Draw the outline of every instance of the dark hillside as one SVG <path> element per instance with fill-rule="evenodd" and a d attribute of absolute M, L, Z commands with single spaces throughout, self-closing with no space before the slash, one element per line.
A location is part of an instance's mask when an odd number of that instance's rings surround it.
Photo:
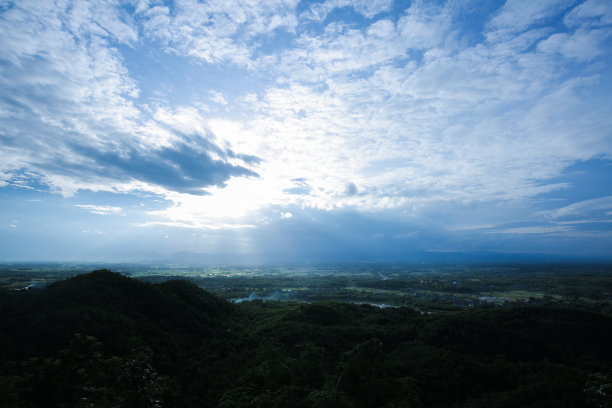
<path fill-rule="evenodd" d="M 12 333 L 11 337 L 20 341 L 2 349 L 20 354 L 51 352 L 66 344 L 75 332 L 86 333 L 104 340 L 110 351 L 121 353 L 138 344 L 162 341 L 171 332 L 175 338 L 177 334 L 212 337 L 218 335 L 232 310 L 232 305 L 185 281 L 172 281 L 159 285 L 145 283 L 105 270 L 99 270 L 50 285 L 45 289 L 17 298 L 14 303 L 3 306 L 0 328 L 5 333 Z"/>
<path fill-rule="evenodd" d="M 253 301 L 234 305 L 182 280 L 150 285 L 103 269 L 56 283 L 44 289 L 0 297 L 0 396 L 0 407 L 70 407 L 74 406 L 153 407 L 442 407 L 587 407 L 610 406 L 612 382 L 612 318 L 596 313 L 561 307 L 515 307 L 426 315 L 409 308 L 386 308 L 332 302 L 307 304 Z"/>
<path fill-rule="evenodd" d="M 228 337 L 233 334 L 229 329 L 232 324 L 233 305 L 202 290 L 193 284 L 185 281 L 172 281 L 157 285 L 148 284 L 105 270 L 100 270 L 55 283 L 44 289 L 6 298 L 0 309 L 0 333 L 7 333 L 0 339 L 0 350 L 2 361 L 26 360 L 32 357 L 48 357 L 73 346 L 71 342 L 76 334 L 91 336 L 100 341 L 101 350 L 105 355 L 129 358 L 136 352 L 148 350 L 156 367 L 173 378 L 180 379 L 184 375 L 194 375 L 190 370 L 194 363 L 192 353 L 196 350 L 201 358 L 215 353 L 215 362 L 219 362 L 218 354 L 230 355 L 232 342 Z M 173 382 L 174 392 L 182 392 L 184 387 L 180 384 Z M 207 380 L 206 376 L 201 376 L 202 380 Z M 216 382 L 208 379 L 211 385 Z"/>

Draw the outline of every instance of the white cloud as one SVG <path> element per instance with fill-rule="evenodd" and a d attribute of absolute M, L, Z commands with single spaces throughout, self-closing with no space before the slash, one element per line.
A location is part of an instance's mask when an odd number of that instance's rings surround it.
<path fill-rule="evenodd" d="M 78 165 L 79 158 L 69 156 L 68 143 L 92 146 L 104 144 L 105 132 L 109 130 L 120 135 L 133 126 L 133 120 L 138 114 L 130 98 L 137 95 L 137 89 L 122 65 L 116 50 L 109 48 L 106 38 L 110 37 L 115 41 L 133 41 L 133 34 L 126 34 L 126 26 L 117 15 L 113 15 L 114 7 L 102 7 L 105 11 L 89 23 L 95 29 L 93 34 L 85 32 L 83 18 L 91 10 L 85 6 L 63 11 L 47 3 L 20 2 L 18 6 L 2 13 L 0 24 L 0 40 L 3 44 L 1 58 L 12 63 L 4 65 L 1 83 L 6 98 L 2 103 L 3 118 L 0 127 L 2 134 L 15 142 L 2 147 L 10 149 L 12 160 L 2 164 L 10 168 L 28 167 L 33 163 L 49 163 L 69 160 Z M 73 33 L 63 30 L 62 23 L 73 28 Z M 96 36 L 95 30 L 99 31 L 104 37 Z"/>
<path fill-rule="evenodd" d="M 333 209 L 348 207 L 368 211 L 392 209 L 408 217 L 440 203 L 509 202 L 528 200 L 539 194 L 568 187 L 563 182 L 545 183 L 574 161 L 611 153 L 612 110 L 609 97 L 598 85 L 609 78 L 607 60 L 609 7 L 600 1 L 509 1 L 485 23 L 485 31 L 466 39 L 458 31 L 457 17 L 466 11 L 462 2 L 448 2 L 439 7 L 418 0 L 399 15 L 389 15 L 393 3 L 337 0 L 313 4 L 298 21 L 295 1 L 206 2 L 179 0 L 172 7 L 146 1 L 135 3 L 136 15 L 130 16 L 114 3 L 79 2 L 74 8 L 45 5 L 27 10 L 31 2 L 11 8 L 0 16 L 0 56 L 5 63 L 0 83 L 8 101 L 0 102 L 0 130 L 3 137 L 0 183 L 17 185 L 16 169 L 32 169 L 43 182 L 66 195 L 82 190 L 123 192 L 142 190 L 161 195 L 173 205 L 148 214 L 154 220 L 145 224 L 209 229 L 253 226 L 267 207 L 277 208 L 275 217 L 286 207 Z M 254 83 L 247 90 L 214 82 L 193 101 L 139 105 L 140 84 L 116 45 L 159 47 L 190 65 L 198 78 L 239 66 L 252 68 Z M 328 19 L 332 10 L 348 6 L 368 19 L 366 24 Z M 223 105 L 223 109 L 204 109 L 201 98 Z M 566 26 L 548 24 L 552 18 L 563 18 Z M 295 195 L 297 179 L 307 186 Z M 325 21 L 319 30 L 310 28 L 316 21 Z M 567 59 L 583 64 L 578 67 L 567 64 Z"/>
<path fill-rule="evenodd" d="M 240 224 L 220 223 L 208 224 L 197 222 L 190 218 L 187 222 L 167 221 L 159 221 L 134 224 L 138 227 L 158 227 L 156 226 L 170 227 L 187 229 L 208 230 L 239 230 L 255 228 L 255 225 L 249 224 Z"/>
<path fill-rule="evenodd" d="M 45 2 L 20 2 L 0 14 L 0 58 L 5 62 L 0 82 L 4 97 L 0 102 L 0 133 L 3 139 L 0 150 L 4 159 L 0 164 L 0 183 L 19 184 L 18 173 L 36 174 L 38 183 L 49 185 L 51 190 L 69 196 L 81 189 L 115 191 L 124 191 L 134 184 L 160 194 L 159 185 L 168 190 L 190 191 L 201 195 L 203 186 L 222 185 L 230 176 L 253 175 L 245 162 L 254 160 L 232 150 L 230 146 L 217 146 L 213 136 L 203 125 L 204 121 L 198 109 L 184 106 L 139 106 L 136 101 L 140 93 L 137 83 L 132 78 L 116 45 L 138 46 L 136 23 L 115 2 L 105 3 L 82 1 L 53 7 Z"/>
<path fill-rule="evenodd" d="M 485 224 L 481 225 L 469 225 L 451 228 L 450 231 L 464 231 L 483 230 L 487 230 L 495 228 L 497 226 L 494 224 Z"/>
<path fill-rule="evenodd" d="M 566 233 L 572 230 L 568 227 L 562 226 L 530 226 L 528 227 L 522 227 L 503 229 L 493 231 L 490 233 L 501 234 L 553 234 Z"/>
<path fill-rule="evenodd" d="M 578 5 L 565 16 L 564 20 L 565 24 L 571 27 L 583 24 L 586 24 L 595 26 L 612 25 L 612 4 L 607 0 L 588 0 L 583 3 Z"/>
<path fill-rule="evenodd" d="M 576 3 L 576 0 L 540 0 L 536 1 L 528 0 L 508 0 L 498 13 L 493 17 L 489 23 L 490 30 L 487 34 L 487 40 L 494 42 L 507 39 L 517 34 L 534 25 L 556 16 Z"/>
<path fill-rule="evenodd" d="M 71 6 L 66 7 L 65 18 L 62 19 L 66 26 L 67 30 L 77 37 L 87 37 L 93 34 L 102 37 L 109 37 L 114 41 L 131 45 L 138 40 L 138 31 L 134 26 L 132 19 L 127 13 L 121 12 L 117 1 L 113 0 L 104 0 L 95 2 L 83 1 L 74 2 Z"/>
<path fill-rule="evenodd" d="M 250 144 L 256 153 L 266 159 L 261 175 L 286 174 L 286 180 L 301 177 L 318 181 L 318 186 L 302 204 L 325 208 L 352 204 L 360 208 L 419 207 L 432 200 L 476 201 L 524 199 L 542 193 L 567 187 L 564 183 L 543 184 L 539 181 L 557 175 L 566 165 L 579 158 L 587 159 L 607 148 L 605 105 L 587 104 L 580 97 L 582 90 L 589 87 L 591 79 L 561 80 L 557 67 L 558 62 L 530 48 L 549 34 L 546 30 L 531 30 L 494 45 L 478 44 L 453 50 L 429 53 L 426 60 L 398 65 L 396 59 L 409 47 L 434 47 L 448 38 L 451 12 L 443 9 L 421 11 L 414 8 L 407 11 L 404 20 L 436 21 L 429 39 L 396 44 L 391 50 L 375 46 L 379 38 L 399 38 L 400 27 L 382 19 L 360 30 L 337 27 L 319 37 L 300 37 L 302 48 L 285 53 L 278 69 L 288 77 L 288 87 L 269 88 L 254 108 L 260 117 L 244 125 L 251 130 Z M 348 182 L 355 179 L 364 186 L 365 196 L 343 200 L 338 198 Z M 374 72 L 355 75 L 353 71 L 366 68 Z M 371 48 L 384 49 L 383 53 L 370 52 Z M 572 112 L 583 111 L 584 115 L 573 116 Z M 588 129 L 588 140 L 580 135 Z M 262 141 L 259 149 L 253 139 Z"/>
<path fill-rule="evenodd" d="M 406 10 L 405 15 L 400 18 L 397 25 L 401 36 L 401 41 L 405 48 L 416 49 L 429 49 L 437 46 L 442 42 L 450 27 L 451 17 L 449 14 L 450 10 L 444 7 L 426 7 L 420 2 L 415 2 L 410 8 Z"/>
<path fill-rule="evenodd" d="M 580 230 L 574 229 L 572 225 L 538 225 L 531 226 L 511 228 L 489 231 L 485 232 L 490 235 L 500 234 L 504 235 L 525 236 L 535 236 L 539 235 L 543 238 L 560 239 L 573 241 L 577 243 L 584 239 L 594 239 L 598 246 L 602 243 L 604 243 L 612 238 L 612 232 L 603 230 Z"/>
<path fill-rule="evenodd" d="M 171 11 L 168 7 L 155 5 L 141 12 L 145 34 L 151 38 L 161 41 L 169 51 L 185 56 L 197 57 L 211 64 L 228 61 L 244 66 L 251 66 L 251 55 L 258 46 L 252 39 L 262 35 L 272 35 L 275 30 L 293 31 L 298 22 L 294 12 L 298 0 L 279 0 L 228 2 L 185 0 L 176 0 Z"/>
<path fill-rule="evenodd" d="M 349 7 L 354 9 L 358 13 L 367 18 L 372 18 L 381 13 L 387 12 L 392 8 L 393 0 L 327 0 L 321 3 L 315 3 L 310 6 L 309 10 L 299 17 L 303 19 L 315 20 L 322 23 L 332 11 L 339 8 Z"/>
<path fill-rule="evenodd" d="M 270 68 L 279 70 L 291 80 L 319 83 L 326 81 L 329 77 L 372 68 L 382 64 L 395 64 L 402 62 L 406 63 L 409 59 L 408 51 L 412 49 L 420 50 L 437 46 L 443 41 L 450 27 L 450 11 L 446 8 L 428 8 L 416 3 L 406 11 L 396 23 L 389 19 L 382 18 L 361 29 L 353 28 L 345 24 L 334 22 L 327 25 L 324 34 L 315 36 L 306 32 L 297 39 L 297 46 L 280 55 L 281 64 Z"/>
<path fill-rule="evenodd" d="M 595 199 L 581 201 L 562 207 L 548 213 L 549 217 L 553 219 L 557 219 L 571 217 L 586 217 L 591 216 L 595 213 L 602 213 L 605 211 L 612 209 L 612 196 L 608 196 Z"/>
<path fill-rule="evenodd" d="M 216 103 L 222 105 L 227 105 L 228 103 L 224 96 L 221 92 L 213 90 L 209 91 L 209 93 L 211 96 L 211 100 Z"/>
<path fill-rule="evenodd" d="M 554 34 L 538 44 L 538 50 L 551 53 L 558 53 L 567 58 L 573 58 L 580 62 L 589 61 L 597 57 L 606 50 L 605 40 L 612 38 L 612 30 L 606 29 L 591 30 L 579 29 L 572 34 L 562 33 Z"/>
<path fill-rule="evenodd" d="M 83 235 L 84 234 L 93 235 L 102 235 L 105 234 L 101 231 L 95 230 L 82 230 Z"/>
<path fill-rule="evenodd" d="M 112 206 L 103 206 L 83 204 L 81 205 L 75 205 L 75 207 L 81 208 L 88 211 L 93 214 L 102 215 L 116 215 L 121 214 L 123 208 Z"/>
<path fill-rule="evenodd" d="M 604 224 L 608 223 L 612 223 L 612 220 L 602 220 L 588 219 L 584 219 L 586 220 L 565 221 L 557 221 L 558 224 L 566 225 L 587 224 L 598 224 L 602 223 Z M 612 215 L 612 212 L 608 212 L 607 211 L 606 216 L 608 216 Z"/>

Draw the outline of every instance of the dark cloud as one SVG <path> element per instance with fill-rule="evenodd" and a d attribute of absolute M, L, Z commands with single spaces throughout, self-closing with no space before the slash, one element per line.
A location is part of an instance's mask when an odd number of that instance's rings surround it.
<path fill-rule="evenodd" d="M 358 190 L 355 184 L 351 182 L 350 182 L 346 185 L 344 193 L 347 196 L 353 196 L 357 195 L 358 191 Z"/>
<path fill-rule="evenodd" d="M 208 194 L 201 189 L 212 186 L 224 187 L 228 178 L 241 176 L 258 177 L 257 173 L 244 166 L 230 163 L 228 159 L 239 159 L 246 164 L 258 163 L 259 158 L 252 156 L 238 155 L 229 150 L 223 149 L 201 135 L 182 135 L 174 145 L 157 148 L 118 146 L 113 150 L 101 150 L 88 146 L 74 145 L 70 146 L 73 153 L 82 159 L 77 163 L 65 161 L 46 165 L 44 170 L 72 176 L 92 176 L 110 178 L 119 181 L 137 180 L 157 185 L 172 191 L 200 195 Z"/>

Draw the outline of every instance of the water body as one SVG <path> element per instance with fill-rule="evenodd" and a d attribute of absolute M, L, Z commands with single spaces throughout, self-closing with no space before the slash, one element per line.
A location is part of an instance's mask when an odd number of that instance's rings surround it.
<path fill-rule="evenodd" d="M 354 301 L 350 303 L 359 304 L 363 304 L 380 308 L 396 308 L 399 306 L 396 306 L 384 303 L 366 302 L 358 301 Z"/>
<path fill-rule="evenodd" d="M 290 299 L 294 297 L 294 292 L 285 292 L 277 290 L 266 296 L 263 296 L 252 293 L 247 297 L 240 298 L 230 300 L 234 303 L 241 303 L 245 301 L 261 300 L 266 301 L 277 301 L 286 300 Z"/>

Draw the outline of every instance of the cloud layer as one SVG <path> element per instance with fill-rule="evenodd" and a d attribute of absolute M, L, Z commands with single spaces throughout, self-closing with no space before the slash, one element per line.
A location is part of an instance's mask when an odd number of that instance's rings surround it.
<path fill-rule="evenodd" d="M 72 194 L 80 189 L 110 189 L 123 184 L 148 185 L 168 190 L 203 194 L 206 187 L 223 185 L 229 178 L 236 176 L 255 176 L 256 172 L 246 167 L 255 163 L 257 159 L 218 145 L 213 135 L 201 125 L 203 121 L 196 110 L 184 108 L 172 109 L 153 108 L 136 103 L 140 90 L 124 65 L 118 46 L 137 47 L 140 40 L 138 28 L 129 14 L 116 3 L 85 2 L 67 3 L 62 8 L 43 2 L 22 2 L 3 11 L 1 38 L 3 45 L 0 58 L 2 88 L 0 134 L 3 162 L 0 170 L 5 174 L 20 168 L 37 172 L 52 188 L 65 194 Z"/>
<path fill-rule="evenodd" d="M 609 241 L 609 191 L 595 185 L 586 197 L 564 172 L 574 164 L 612 161 L 612 5 L 606 0 L 507 0 L 503 5 L 469 0 L 438 2 L 419 0 L 410 2 L 341 0 L 312 1 L 284 0 L 214 2 L 189 0 L 77 1 L 50 2 L 29 0 L 0 5 L 0 188 L 60 193 L 66 199 L 95 192 L 159 200 L 164 207 L 143 205 L 141 213 L 104 210 L 124 207 L 123 203 L 83 201 L 76 210 L 123 217 L 126 229 L 174 227 L 196 230 L 267 230 L 303 222 L 300 212 L 311 214 L 311 225 L 333 225 L 333 215 L 350 214 L 403 224 L 417 230 L 431 228 L 451 234 L 479 231 L 482 240 L 512 236 L 598 237 Z M 363 237 L 405 236 L 404 231 L 382 232 L 364 221 Z"/>

